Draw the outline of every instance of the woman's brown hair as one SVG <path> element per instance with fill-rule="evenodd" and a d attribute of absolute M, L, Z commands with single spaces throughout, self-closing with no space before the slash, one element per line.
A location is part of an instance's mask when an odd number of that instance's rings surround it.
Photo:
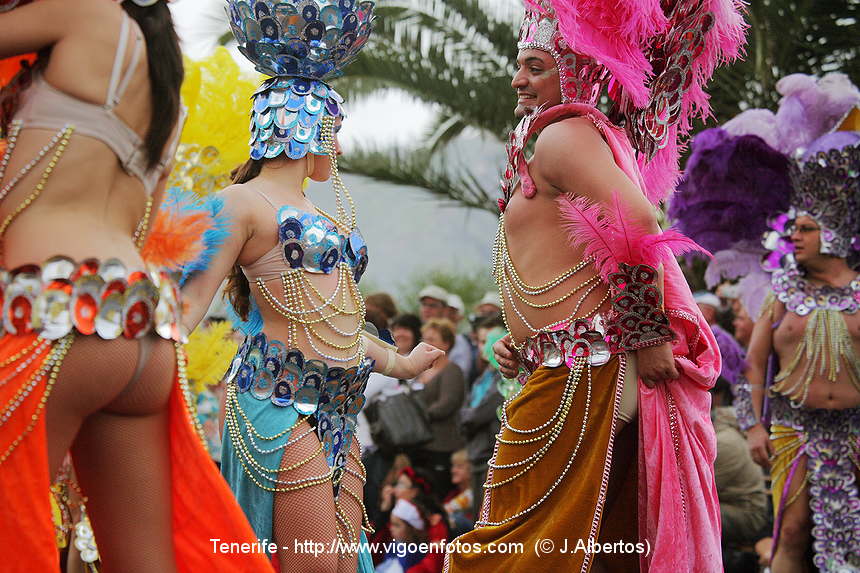
<path fill-rule="evenodd" d="M 125 11 L 139 26 L 145 39 L 147 52 L 152 108 L 150 123 L 144 141 L 148 169 L 155 167 L 161 159 L 165 147 L 170 139 L 179 116 L 180 104 L 180 91 L 184 76 L 182 54 L 170 11 L 165 0 L 160 0 L 155 4 L 148 7 L 139 6 L 132 2 L 123 2 L 121 6 Z"/>
<path fill-rule="evenodd" d="M 456 328 L 452 322 L 447 319 L 434 318 L 427 321 L 422 328 L 422 332 L 428 329 L 432 329 L 438 332 L 443 341 L 452 348 L 456 341 L 456 337 L 457 333 Z"/>
<path fill-rule="evenodd" d="M 248 320 L 250 309 L 250 285 L 240 266 L 235 264 L 227 278 L 227 284 L 225 288 L 225 296 L 242 320 Z M 260 174 L 263 164 L 263 160 L 250 159 L 231 173 L 233 184 L 243 184 L 255 178 Z"/>

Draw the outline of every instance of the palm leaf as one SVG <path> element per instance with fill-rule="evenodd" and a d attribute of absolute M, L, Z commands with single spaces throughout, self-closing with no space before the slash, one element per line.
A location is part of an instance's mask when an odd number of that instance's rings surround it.
<path fill-rule="evenodd" d="M 443 164 L 439 156 L 427 151 L 414 151 L 366 149 L 359 145 L 358 149 L 339 159 L 340 168 L 344 171 L 369 177 L 394 184 L 419 187 L 443 200 L 457 203 L 466 206 L 498 213 L 497 203 L 494 198 L 495 190 L 491 193 L 469 169 L 459 165 Z"/>

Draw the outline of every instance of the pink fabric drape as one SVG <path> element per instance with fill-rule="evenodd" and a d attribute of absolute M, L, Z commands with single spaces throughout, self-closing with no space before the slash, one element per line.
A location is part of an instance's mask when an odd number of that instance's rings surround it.
<path fill-rule="evenodd" d="M 672 345 L 680 378 L 652 389 L 639 382 L 639 536 L 649 544 L 650 552 L 641 558 L 641 572 L 676 573 L 717 573 L 722 571 L 720 514 L 713 465 L 716 455 L 716 439 L 710 416 L 711 397 L 708 391 L 717 379 L 721 366 L 719 351 L 711 330 L 698 309 L 676 259 L 664 260 L 664 305 L 677 338 Z M 623 130 L 613 125 L 599 110 L 584 104 L 565 104 L 548 109 L 535 119 L 531 131 L 535 132 L 556 121 L 575 116 L 588 116 L 602 134 L 613 154 L 617 165 L 644 193 L 644 183 L 634 152 Z"/>

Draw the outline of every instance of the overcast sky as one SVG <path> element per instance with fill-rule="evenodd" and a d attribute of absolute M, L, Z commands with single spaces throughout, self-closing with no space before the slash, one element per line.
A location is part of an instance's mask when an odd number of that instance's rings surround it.
<path fill-rule="evenodd" d="M 498 219 L 489 212 L 444 204 L 420 189 L 380 183 L 363 177 L 347 175 L 344 179 L 358 205 L 358 220 L 369 247 L 371 262 L 364 279 L 375 288 L 388 291 L 397 298 L 400 287 L 408 283 L 411 275 L 431 267 L 463 272 L 486 271 L 488 279 L 491 247 Z M 368 101 L 347 103 L 348 120 L 344 122 L 340 137 L 346 154 L 350 146 L 365 143 L 381 146 L 413 144 L 427 129 L 433 116 L 432 108 L 400 92 L 389 91 Z M 216 47 L 217 39 L 227 28 L 223 8 L 225 0 L 176 0 L 170 5 L 185 53 L 192 58 L 203 58 Z M 498 180 L 498 169 L 504 158 L 502 146 L 472 134 L 460 158 L 492 185 Z M 325 208 L 334 208 L 334 202 L 330 184 L 315 184 L 308 190 L 312 200 Z M 235 50 L 236 62 L 250 71 L 254 68 Z"/>

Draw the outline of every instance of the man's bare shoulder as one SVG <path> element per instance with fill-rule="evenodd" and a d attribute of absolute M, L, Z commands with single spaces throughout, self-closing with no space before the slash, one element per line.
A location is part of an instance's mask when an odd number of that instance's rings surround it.
<path fill-rule="evenodd" d="M 534 176 L 545 180 L 562 191 L 571 191 L 564 188 L 571 175 L 575 173 L 578 180 L 582 181 L 591 179 L 605 173 L 615 165 L 611 151 L 597 128 L 590 119 L 583 117 L 573 117 L 554 123 L 546 127 L 539 135 L 535 145 L 535 152 L 531 167 Z"/>

